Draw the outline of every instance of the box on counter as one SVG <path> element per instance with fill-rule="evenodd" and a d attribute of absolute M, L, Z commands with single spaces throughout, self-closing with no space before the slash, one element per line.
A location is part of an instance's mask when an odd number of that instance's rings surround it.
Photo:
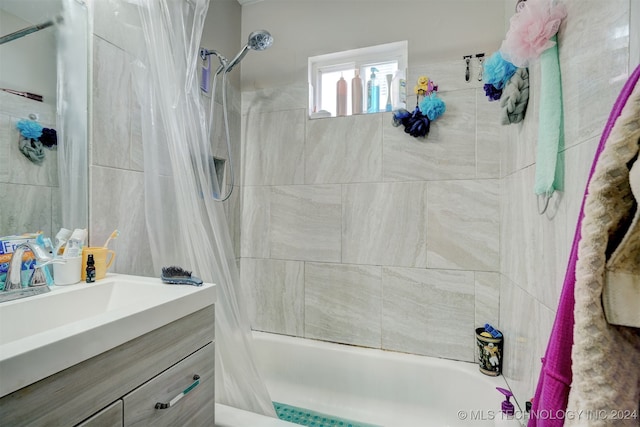
<path fill-rule="evenodd" d="M 17 236 L 10 236 L 0 237 L 0 290 L 4 289 L 7 273 L 11 259 L 16 248 L 25 242 L 36 243 L 36 240 L 41 233 L 29 233 Z M 23 255 L 21 273 L 23 283 L 27 282 L 31 275 L 36 263 L 35 257 L 31 251 L 26 251 Z"/>

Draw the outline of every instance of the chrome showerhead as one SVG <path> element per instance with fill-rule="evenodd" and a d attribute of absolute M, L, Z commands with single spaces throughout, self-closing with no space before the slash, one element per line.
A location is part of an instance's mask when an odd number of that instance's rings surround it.
<path fill-rule="evenodd" d="M 250 49 L 258 51 L 263 51 L 270 47 L 273 43 L 273 38 L 269 32 L 265 30 L 260 30 L 252 32 L 249 36 L 247 44 L 243 48 L 229 63 L 224 72 L 228 72 L 232 70 L 234 66 L 238 64 L 244 57 L 248 51 Z"/>

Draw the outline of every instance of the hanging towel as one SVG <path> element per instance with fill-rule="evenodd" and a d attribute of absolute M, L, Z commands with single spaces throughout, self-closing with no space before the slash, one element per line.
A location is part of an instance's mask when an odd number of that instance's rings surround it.
<path fill-rule="evenodd" d="M 500 101 L 501 109 L 501 123 L 505 125 L 518 123 L 524 120 L 529 98 L 529 77 L 527 68 L 518 68 L 515 74 L 509 80 L 503 89 Z"/>
<path fill-rule="evenodd" d="M 578 249 L 581 238 L 581 231 L 589 185 L 592 179 L 597 163 L 615 123 L 638 81 L 640 74 L 640 65 L 635 70 L 626 83 L 618 97 L 609 116 L 594 157 L 576 226 L 573 243 L 570 255 L 557 311 L 542 365 L 532 406 L 528 427 L 562 427 L 565 419 L 548 417 L 537 417 L 542 413 L 562 413 L 567 408 L 572 378 L 572 348 L 574 340 L 574 315 L 575 301 L 576 265 L 578 258 Z"/>
<path fill-rule="evenodd" d="M 582 411 L 608 415 L 582 419 L 566 420 L 568 426 L 640 426 L 638 407 L 640 400 L 640 329 L 607 324 L 601 298 L 605 280 L 607 259 L 626 231 L 634 215 L 636 206 L 629 182 L 629 166 L 638 156 L 640 135 L 640 85 L 636 84 L 609 135 L 590 183 L 586 203 L 576 266 L 574 343 L 572 351 L 572 365 L 573 377 L 567 410 L 577 414 Z"/>
<path fill-rule="evenodd" d="M 541 70 L 541 84 L 539 118 L 538 136 L 534 191 L 536 195 L 543 195 L 550 197 L 555 190 L 562 191 L 564 178 L 564 160 L 563 156 L 564 144 L 564 130 L 561 77 L 558 52 L 557 34 L 551 40 L 556 43 L 541 54 L 540 60 Z"/>

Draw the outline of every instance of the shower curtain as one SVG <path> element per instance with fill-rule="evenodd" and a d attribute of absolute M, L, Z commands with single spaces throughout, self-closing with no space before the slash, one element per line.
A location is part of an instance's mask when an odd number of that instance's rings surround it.
<path fill-rule="evenodd" d="M 146 222 L 150 239 L 154 269 L 159 273 L 163 266 L 177 265 L 192 271 L 194 275 L 217 285 L 216 322 L 216 401 L 258 413 L 275 416 L 274 408 L 253 360 L 251 348 L 251 331 L 223 205 L 212 198 L 212 194 L 220 194 L 214 168 L 206 107 L 201 100 L 197 71 L 200 38 L 210 0 L 128 0 L 139 6 L 145 48 L 134 66 L 134 88 L 141 106 L 144 156 L 145 206 Z"/>

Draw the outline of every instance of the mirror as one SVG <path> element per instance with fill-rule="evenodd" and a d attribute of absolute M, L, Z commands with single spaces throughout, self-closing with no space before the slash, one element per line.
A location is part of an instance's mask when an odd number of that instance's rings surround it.
<path fill-rule="evenodd" d="M 37 25 L 54 22 L 44 28 L 0 44 L 0 162 L 0 236 L 42 231 L 47 237 L 54 237 L 60 227 L 72 228 L 86 228 L 88 224 L 87 167 L 88 121 L 88 11 L 84 0 L 0 0 L 0 37 Z M 43 128 L 57 130 L 57 148 L 43 148 L 44 159 L 37 165 L 21 151 L 20 140 L 25 139 L 15 125 L 24 119 L 37 121 Z M 41 96 L 42 102 L 35 100 L 30 94 Z"/>

